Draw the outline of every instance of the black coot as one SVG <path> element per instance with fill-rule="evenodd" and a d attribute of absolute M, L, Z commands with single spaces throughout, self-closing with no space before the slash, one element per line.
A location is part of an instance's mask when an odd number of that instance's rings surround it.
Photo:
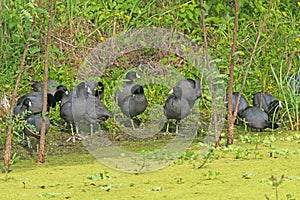
<path fill-rule="evenodd" d="M 134 126 L 132 118 L 143 113 L 147 107 L 148 105 L 147 99 L 144 93 L 144 90 L 142 86 L 140 85 L 133 85 L 135 86 L 131 87 L 131 94 L 126 97 L 120 104 L 121 111 L 122 111 L 124 115 L 131 119 L 132 124 L 132 128 L 134 128 Z"/>
<path fill-rule="evenodd" d="M 174 94 L 168 97 L 164 106 L 164 113 L 168 120 L 169 119 L 174 119 L 178 122 L 183 119 L 187 117 L 190 113 L 191 112 L 191 108 L 189 102 L 183 96 L 182 88 L 178 86 L 175 87 L 169 92 Z M 169 123 L 167 123 L 166 133 L 167 132 L 168 132 L 169 127 Z M 178 127 L 176 124 L 176 133 L 178 133 Z"/>
<path fill-rule="evenodd" d="M 115 100 L 118 106 L 120 107 L 126 97 L 131 95 L 131 89 L 135 84 L 134 79 L 139 78 L 141 77 L 134 71 L 130 71 L 126 74 L 125 79 L 125 84 L 124 82 L 122 86 L 122 90 L 121 92 L 118 88 L 115 94 Z"/>
<path fill-rule="evenodd" d="M 33 136 L 37 138 L 38 138 L 41 136 L 39 135 L 41 131 L 42 121 L 43 119 L 41 114 L 35 114 L 37 115 L 33 115 L 27 118 L 26 120 L 28 123 L 29 124 L 33 126 L 36 131 L 35 131 L 30 127 L 26 126 L 24 130 L 25 134 L 29 136 Z M 50 128 L 50 123 L 49 116 L 47 115 L 45 116 L 46 122 L 46 127 L 45 134 L 47 134 Z"/>
<path fill-rule="evenodd" d="M 253 107 L 249 106 L 242 112 L 241 116 L 245 121 L 247 126 L 251 128 L 262 130 L 266 128 L 272 128 L 277 129 L 279 124 L 270 122 L 268 118 L 268 115 L 258 107 Z"/>
<path fill-rule="evenodd" d="M 37 114 L 42 112 L 43 98 L 43 93 L 41 92 L 33 92 L 26 94 L 20 97 L 17 102 L 17 106 L 23 104 L 24 99 L 29 98 L 31 101 L 31 105 L 28 110 L 32 112 L 32 114 Z M 47 111 L 51 110 L 50 109 L 50 107 L 55 107 L 56 103 L 56 101 L 53 95 L 48 93 L 47 96 Z"/>
<path fill-rule="evenodd" d="M 22 102 L 22 104 L 17 105 L 14 109 L 14 116 L 20 115 L 25 111 L 30 109 L 28 108 L 32 106 L 32 102 L 31 102 L 30 98 L 25 98 Z"/>
<path fill-rule="evenodd" d="M 66 91 L 60 90 L 56 92 L 54 96 L 56 102 L 57 102 L 61 105 L 65 103 L 69 100 L 69 95 L 68 91 Z"/>
<path fill-rule="evenodd" d="M 249 105 L 249 104 L 246 98 L 244 97 L 246 96 L 241 95 L 240 101 L 238 105 L 238 106 L 237 114 L 240 118 L 242 113 Z M 232 113 L 233 113 L 237 104 L 237 103 L 239 92 L 233 92 L 232 97 Z M 225 100 L 225 105 L 228 109 L 228 96 L 227 94 L 224 100 Z"/>
<path fill-rule="evenodd" d="M 91 96 L 92 95 L 100 99 L 101 100 L 103 99 L 104 95 L 104 86 L 102 82 L 85 82 L 86 86 L 90 88 L 91 92 Z"/>
<path fill-rule="evenodd" d="M 59 85 L 55 80 L 49 79 L 48 82 L 48 93 L 52 94 L 53 95 L 55 94 L 57 86 L 59 86 Z M 43 82 L 35 82 L 31 85 L 34 92 L 43 92 Z"/>
<path fill-rule="evenodd" d="M 55 96 L 56 96 L 56 100 L 61 101 L 60 108 L 60 114 L 61 118 L 65 120 L 70 126 L 71 128 L 71 132 L 72 136 L 67 140 L 67 142 L 71 140 L 71 138 L 74 143 L 76 139 L 82 140 L 81 139 L 81 137 L 78 132 L 78 126 L 77 128 L 78 123 L 82 120 L 86 112 L 86 108 L 87 102 L 86 100 L 88 96 L 91 92 L 90 88 L 86 86 L 87 85 L 83 82 L 82 82 L 76 86 L 70 93 L 69 95 L 63 92 L 58 91 Z M 75 124 L 76 130 L 76 134 L 75 136 L 73 127 Z"/>
<path fill-rule="evenodd" d="M 66 93 L 67 95 L 69 92 L 66 86 L 62 85 L 58 85 L 56 88 L 56 90 L 54 94 L 53 93 L 53 97 L 57 91 L 62 91 Z"/>
<path fill-rule="evenodd" d="M 28 125 L 24 127 L 24 133 L 26 136 L 26 142 L 29 148 L 32 148 L 31 142 L 29 138 L 31 136 L 35 137 L 36 139 L 40 139 L 40 134 L 42 125 L 42 121 L 43 119 L 41 114 L 34 114 L 36 115 L 32 115 L 26 119 Z M 45 116 L 46 124 L 45 134 L 47 134 L 50 128 L 50 123 L 49 116 L 47 115 Z"/>
<path fill-rule="evenodd" d="M 269 109 L 269 107 L 270 103 L 277 100 L 275 97 L 267 92 L 258 92 L 253 95 L 253 106 L 257 106 L 258 107 L 267 113 L 268 113 Z"/>
<path fill-rule="evenodd" d="M 266 112 L 270 120 L 271 119 L 273 118 L 275 113 L 281 108 L 282 108 L 281 102 L 278 100 L 272 95 L 267 92 L 258 92 L 254 94 L 253 99 L 253 105 L 260 108 L 261 109 Z"/>
<path fill-rule="evenodd" d="M 192 108 L 194 105 L 197 99 L 198 98 L 202 95 L 203 91 L 200 87 L 201 82 L 199 77 L 195 75 L 194 74 L 195 80 L 191 79 L 185 79 L 178 82 L 177 87 L 180 87 L 182 92 L 182 97 L 185 98 L 188 102 L 190 107 Z"/>
<path fill-rule="evenodd" d="M 111 113 L 105 105 L 106 104 L 103 104 L 99 98 L 94 96 L 89 96 L 87 99 L 86 112 L 83 118 L 85 123 L 86 123 L 90 125 L 90 135 L 94 134 L 93 133 L 93 127 L 101 122 L 106 121 L 109 117 L 113 117 Z"/>

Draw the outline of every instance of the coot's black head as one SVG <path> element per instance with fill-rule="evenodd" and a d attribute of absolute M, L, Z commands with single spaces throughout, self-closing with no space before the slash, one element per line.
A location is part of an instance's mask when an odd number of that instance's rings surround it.
<path fill-rule="evenodd" d="M 180 99 L 182 96 L 182 89 L 180 87 L 176 86 L 175 87 L 174 86 L 170 92 L 171 93 L 173 93 L 176 98 Z"/>
<path fill-rule="evenodd" d="M 76 87 L 76 92 L 77 96 L 84 97 L 85 95 L 85 98 L 88 94 L 92 94 L 93 92 L 89 86 L 88 88 L 88 85 L 84 82 L 79 83 Z"/>
<path fill-rule="evenodd" d="M 62 100 L 64 96 L 68 95 L 67 94 L 66 92 L 62 90 L 58 90 L 54 95 L 55 101 L 61 103 Z"/>
<path fill-rule="evenodd" d="M 102 82 L 98 82 L 98 83 L 95 89 L 94 88 L 94 93 L 96 97 L 97 97 L 101 96 L 104 92 L 104 84 Z"/>
<path fill-rule="evenodd" d="M 131 89 L 131 93 L 134 94 L 143 94 L 144 92 L 144 90 L 142 86 L 137 84 L 138 85 L 134 85 Z"/>
<path fill-rule="evenodd" d="M 32 102 L 30 98 L 26 98 L 24 99 L 22 104 L 28 108 L 28 107 L 32 106 Z"/>
<path fill-rule="evenodd" d="M 30 86 L 32 87 L 33 91 L 37 92 L 41 91 L 42 87 L 42 83 L 40 82 L 34 81 Z"/>
<path fill-rule="evenodd" d="M 130 71 L 126 74 L 125 79 L 132 81 L 136 78 L 140 78 L 140 77 L 137 73 L 133 71 Z"/>
<path fill-rule="evenodd" d="M 52 107 L 52 108 L 56 106 L 56 100 L 54 96 L 52 94 L 48 93 L 47 96 L 47 101 L 48 107 Z"/>
<path fill-rule="evenodd" d="M 188 78 L 187 80 L 189 84 L 190 84 L 192 88 L 195 88 L 196 87 L 196 83 L 195 80 Z"/>
<path fill-rule="evenodd" d="M 66 86 L 62 85 L 59 85 L 56 87 L 56 91 L 62 91 L 67 93 L 68 95 L 68 90 Z"/>

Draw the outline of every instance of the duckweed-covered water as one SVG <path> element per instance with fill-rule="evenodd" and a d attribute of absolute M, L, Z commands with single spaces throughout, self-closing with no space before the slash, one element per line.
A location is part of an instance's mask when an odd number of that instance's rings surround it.
<path fill-rule="evenodd" d="M 173 160 L 165 168 L 147 173 L 127 173 L 109 168 L 94 158 L 87 152 L 73 153 L 47 156 L 45 164 L 35 164 L 35 157 L 21 160 L 11 167 L 12 172 L 0 175 L 0 199 L 88 199 L 92 200 L 101 199 L 181 199 L 246 199 L 266 199 L 265 195 L 271 199 L 276 199 L 276 189 L 265 180 L 272 176 L 281 177 L 283 174 L 286 178 L 278 188 L 279 199 L 300 199 L 300 156 L 299 139 L 293 131 L 292 133 L 275 133 L 273 137 L 271 133 L 253 133 L 261 136 L 261 141 L 256 143 L 250 138 L 245 137 L 234 145 L 230 150 L 225 148 L 215 151 L 203 167 L 199 168 L 203 163 L 205 159 L 192 157 L 188 153 L 180 159 Z M 139 146 L 136 142 L 122 144 L 127 148 L 133 150 Z M 199 144 L 193 144 L 187 152 L 198 152 Z M 153 146 L 161 146 L 161 140 L 157 144 L 153 141 Z M 143 144 L 151 147 L 151 142 Z"/>

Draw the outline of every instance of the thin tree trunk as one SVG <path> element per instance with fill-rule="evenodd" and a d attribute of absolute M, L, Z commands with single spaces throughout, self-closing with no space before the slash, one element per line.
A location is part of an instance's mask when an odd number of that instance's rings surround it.
<path fill-rule="evenodd" d="M 248 65 L 246 69 L 242 84 L 240 90 L 237 100 L 237 103 L 233 114 L 236 118 L 237 115 L 238 105 L 239 104 L 242 92 L 245 86 L 248 73 L 248 72 L 250 68 L 255 54 L 258 46 L 259 41 L 268 17 L 268 15 L 270 12 L 273 0 L 270 0 L 269 3 L 268 9 L 264 17 L 264 20 L 261 26 L 252 52 L 249 61 Z M 230 130 L 230 126 L 228 129 L 228 135 L 227 145 L 233 144 L 233 132 L 231 133 L 229 132 Z M 234 120 L 233 119 L 232 126 L 232 132 L 233 130 L 233 124 Z M 227 103 L 230 104 L 229 102 Z M 229 106 L 228 109 L 229 111 Z M 228 116 L 229 118 L 229 113 Z M 235 0 L 237 1 L 239 0 Z M 228 95 L 230 95 L 229 93 Z M 229 100 L 229 98 L 227 99 Z"/>
<path fill-rule="evenodd" d="M 46 115 L 45 117 L 47 110 L 47 103 L 48 83 L 48 71 L 49 67 L 50 51 L 51 40 L 52 28 L 52 21 L 54 5 L 54 0 L 51 0 L 50 3 L 50 7 L 48 24 L 48 28 L 46 44 L 45 64 L 44 69 L 44 84 L 43 82 L 44 87 L 43 92 L 43 96 L 42 119 L 42 123 L 40 135 L 40 139 L 39 152 L 37 162 L 40 163 L 44 163 L 45 161 L 45 142 L 46 122 Z"/>
<path fill-rule="evenodd" d="M 230 76 L 229 77 L 228 96 L 228 134 L 227 145 L 229 145 L 233 144 L 234 136 L 234 123 L 236 116 L 237 112 L 232 113 L 233 106 L 232 108 L 232 98 L 233 88 L 234 70 L 234 66 L 235 68 L 234 61 L 234 56 L 236 49 L 237 38 L 238 22 L 238 14 L 239 0 L 235 0 L 235 17 L 234 24 L 233 43 L 231 48 L 230 63 L 230 67 L 229 72 Z M 238 101 L 235 108 L 234 107 L 235 111 L 237 111 L 239 101 Z"/>
<path fill-rule="evenodd" d="M 218 126 L 217 106 L 216 103 L 216 96 L 215 94 L 213 82 L 211 74 L 210 74 L 209 78 L 210 92 L 211 90 L 212 100 L 212 109 L 213 125 L 215 140 L 215 146 L 220 146 L 220 142 Z M 205 61 L 205 64 L 208 69 L 209 73 L 211 70 L 211 69 L 208 52 L 208 48 L 207 35 L 206 26 L 204 9 L 204 5 L 203 0 L 200 0 L 201 11 L 202 21 L 203 38 L 204 42 Z"/>
<path fill-rule="evenodd" d="M 16 81 L 12 98 L 11 99 L 10 110 L 10 114 L 9 118 L 10 122 L 13 118 L 13 115 L 15 100 L 17 94 L 18 86 L 19 85 L 23 70 L 25 66 L 26 55 L 27 55 L 29 43 L 28 40 L 25 45 L 25 47 L 23 53 L 21 64 L 19 68 L 19 72 Z M 9 123 L 8 125 L 7 132 L 6 143 L 6 147 L 4 155 L 4 164 L 7 169 L 11 168 L 10 167 L 11 153 L 12 144 L 11 146 L 12 136 L 13 138 L 12 129 L 12 124 Z"/>
<path fill-rule="evenodd" d="M 29 41 L 27 40 L 25 44 L 21 62 L 19 69 L 19 72 L 17 76 L 15 85 L 12 97 L 11 96 L 10 111 L 9 119 L 10 121 L 13 119 L 13 115 L 15 100 L 17 94 L 18 88 L 18 86 L 20 82 L 23 71 L 25 67 L 26 58 L 28 50 L 29 45 Z M 11 150 L 12 146 L 11 143 L 13 135 L 12 132 L 12 124 L 9 123 L 8 125 L 7 132 L 6 143 L 6 147 L 4 155 L 4 166 L 8 169 L 10 168 L 11 154 Z M 31 26 L 31 31 L 30 33 L 29 31 L 28 38 L 30 38 L 32 37 L 32 33 L 36 23 L 36 16 L 34 16 L 34 18 L 33 22 Z"/>
<path fill-rule="evenodd" d="M 264 20 L 261 26 L 257 37 L 256 40 L 253 50 L 251 54 L 251 56 L 249 60 L 248 66 L 247 66 L 245 74 L 242 85 L 240 90 L 240 94 L 238 100 L 238 102 L 241 96 L 242 91 L 245 85 L 247 76 L 248 74 L 248 72 L 251 66 L 253 59 L 257 49 L 260 38 L 266 23 L 267 17 L 268 19 L 268 15 L 270 12 L 270 8 L 271 10 L 273 0 L 270 0 L 269 4 L 268 9 L 264 17 Z"/>

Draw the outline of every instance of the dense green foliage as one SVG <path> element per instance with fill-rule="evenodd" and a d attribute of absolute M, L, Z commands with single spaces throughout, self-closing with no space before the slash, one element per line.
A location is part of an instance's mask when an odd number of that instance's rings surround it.
<path fill-rule="evenodd" d="M 172 1 L 164 0 L 152 0 L 148 1 L 130 0 L 126 1 L 116 0 L 72 1 L 56 1 L 53 23 L 50 70 L 49 78 L 54 79 L 70 88 L 74 87 L 77 72 L 85 58 L 93 47 L 110 37 L 132 28 L 150 26 L 176 29 L 196 41 L 201 45 L 203 40 L 200 5 L 199 1 L 194 0 L 188 1 L 176 0 Z M 297 129 L 299 98 L 291 91 L 287 94 L 287 77 L 299 70 L 300 24 L 300 3 L 293 0 L 280 1 L 275 0 L 265 27 L 252 65 L 249 70 L 249 74 L 244 92 L 245 96 L 251 101 L 253 93 L 260 91 L 268 91 L 278 98 L 284 101 L 285 108 L 281 120 L 288 128 Z M 0 38 L 1 42 L 0 53 L 1 60 L 0 65 L 0 94 L 11 94 L 20 65 L 25 42 L 30 41 L 29 52 L 26 58 L 26 66 L 19 89 L 18 96 L 30 90 L 29 84 L 34 80 L 39 81 L 43 79 L 43 69 L 45 53 L 45 36 L 47 28 L 48 10 L 49 6 L 47 1 L 43 1 L 42 6 L 38 6 L 35 1 L 9 0 L 2 0 L 0 16 Z M 209 52 L 213 61 L 221 73 L 227 79 L 233 31 L 234 9 L 234 1 L 205 1 L 205 11 L 209 45 Z M 261 24 L 268 7 L 268 2 L 263 0 L 255 1 L 240 0 L 238 40 L 237 51 L 235 55 L 236 65 L 234 77 L 234 90 L 239 90 Z M 115 82 L 130 68 L 135 67 L 134 63 L 142 63 L 138 59 L 159 62 L 167 62 L 188 77 L 194 69 L 185 62 L 181 65 L 180 58 L 164 51 L 162 60 L 157 52 L 142 51 L 144 52 L 134 52 L 115 61 L 109 70 L 100 78 L 107 86 L 106 95 L 106 102 L 111 109 L 111 97 Z M 153 102 L 161 104 L 165 100 L 166 88 L 159 89 L 146 90 L 146 93 Z M 28 38 L 29 32 L 32 32 L 32 37 Z M 32 26 L 34 20 L 36 20 L 36 26 Z M 57 113 L 51 116 L 57 117 Z"/>

